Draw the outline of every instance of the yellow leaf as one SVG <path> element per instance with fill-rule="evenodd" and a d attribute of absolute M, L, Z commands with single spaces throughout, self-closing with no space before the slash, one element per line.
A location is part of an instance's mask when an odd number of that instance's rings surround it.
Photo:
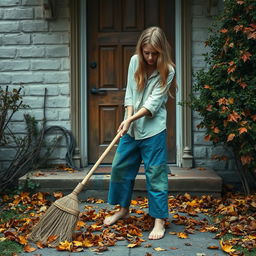
<path fill-rule="evenodd" d="M 158 247 L 153 249 L 156 251 L 165 251 L 167 250 L 160 247 Z"/>
<path fill-rule="evenodd" d="M 83 242 L 83 246 L 87 248 L 94 246 L 94 245 L 89 239 L 85 239 Z"/>
<path fill-rule="evenodd" d="M 63 242 L 60 242 L 59 246 L 56 247 L 57 250 L 62 251 L 71 251 L 73 243 L 72 245 L 72 242 L 68 242 L 67 240 Z"/>
<path fill-rule="evenodd" d="M 77 247 L 82 247 L 83 245 L 83 243 L 79 241 L 73 241 L 73 245 Z"/>
<path fill-rule="evenodd" d="M 177 232 L 177 236 L 180 238 L 184 239 L 188 238 L 188 235 L 187 234 L 183 232 L 179 232 L 178 234 Z"/>
<path fill-rule="evenodd" d="M 127 247 L 129 248 L 133 248 L 139 245 L 135 243 L 132 244 L 128 244 Z"/>
<path fill-rule="evenodd" d="M 223 241 L 223 239 L 221 239 L 220 242 L 221 247 L 224 252 L 230 253 L 235 251 L 235 249 L 231 248 L 234 246 L 227 244 L 226 245 Z"/>

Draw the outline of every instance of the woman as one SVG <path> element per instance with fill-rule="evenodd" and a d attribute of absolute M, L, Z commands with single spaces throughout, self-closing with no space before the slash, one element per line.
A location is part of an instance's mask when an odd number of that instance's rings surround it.
<path fill-rule="evenodd" d="M 166 134 L 166 121 L 167 115 L 165 105 L 167 101 L 170 85 L 175 83 L 173 79 L 175 73 L 174 68 L 175 66 L 171 59 L 170 52 L 170 46 L 162 30 L 157 27 L 150 27 L 142 32 L 136 47 L 136 54 L 131 58 L 129 66 L 125 102 L 126 111 L 124 121 L 119 125 L 118 132 L 121 132 L 121 138 L 113 161 L 108 200 L 110 204 L 119 204 L 121 209 L 112 216 L 108 217 L 104 220 L 104 225 L 112 225 L 118 220 L 128 216 L 133 187 L 135 179 L 143 159 L 146 176 L 149 207 L 149 215 L 155 218 L 154 227 L 149 235 L 149 239 L 160 239 L 164 236 L 165 230 L 165 219 L 169 217 L 168 208 L 168 174 L 167 161 Z"/>

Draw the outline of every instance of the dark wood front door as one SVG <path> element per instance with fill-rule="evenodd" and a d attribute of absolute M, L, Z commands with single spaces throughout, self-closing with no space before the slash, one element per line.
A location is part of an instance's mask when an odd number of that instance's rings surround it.
<path fill-rule="evenodd" d="M 87 11 L 88 65 L 88 114 L 89 122 L 88 129 L 89 143 L 88 147 L 89 151 L 89 163 L 95 163 L 99 157 L 114 137 L 118 127 L 123 119 L 124 111 L 123 103 L 124 99 L 128 67 L 130 58 L 134 53 L 137 40 L 142 30 L 150 26 L 160 26 L 165 32 L 169 41 L 172 46 L 172 55 L 174 56 L 175 15 L 174 0 L 87 0 Z M 168 110 L 168 161 L 173 164 L 176 159 L 176 138 L 175 123 L 176 119 L 175 100 L 169 99 L 167 106 Z M 105 159 L 105 163 L 111 163 L 116 149 L 115 147 Z"/>

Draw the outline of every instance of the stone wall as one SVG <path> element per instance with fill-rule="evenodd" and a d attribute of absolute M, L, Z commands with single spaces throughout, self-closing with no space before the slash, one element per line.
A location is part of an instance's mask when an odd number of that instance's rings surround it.
<path fill-rule="evenodd" d="M 234 161 L 230 155 L 230 153 L 225 151 L 221 146 L 213 147 L 211 142 L 207 142 L 204 140 L 205 132 L 203 129 L 199 129 L 196 127 L 200 122 L 201 118 L 197 112 L 193 112 L 193 151 L 195 159 L 195 167 L 208 167 L 213 169 L 220 175 L 224 178 L 225 182 L 236 182 L 238 176 L 234 175 L 235 165 Z M 207 1 L 197 0 L 193 0 L 192 3 L 192 70 L 194 75 L 199 69 L 207 69 L 203 54 L 210 50 L 206 47 L 204 43 L 208 37 L 208 29 L 211 25 L 213 20 L 213 16 L 219 13 L 223 8 L 221 0 L 219 0 L 218 5 L 214 8 L 211 9 L 210 13 L 207 12 Z M 220 155 L 225 154 L 231 158 L 227 161 L 222 161 L 212 160 L 211 157 L 216 154 Z M 192 83 L 195 84 L 195 76 L 193 75 L 192 79 Z"/>
<path fill-rule="evenodd" d="M 70 118 L 70 12 L 68 0 L 57 0 L 55 18 L 50 20 L 45 18 L 42 0 L 0 0 L 0 70 L 1 74 L 0 79 L 0 86 L 19 87 L 20 83 L 24 86 L 23 93 L 23 99 L 24 103 L 29 105 L 31 109 L 17 112 L 13 117 L 13 121 L 11 127 L 17 135 L 22 135 L 25 131 L 25 126 L 23 120 L 23 113 L 30 113 L 40 124 L 43 117 L 43 104 L 44 88 L 48 89 L 46 108 L 46 112 L 47 126 L 58 125 L 70 129 L 71 125 Z M 0 167 L 6 165 L 6 161 L 10 160 L 15 149 L 11 148 L 0 149 Z M 53 162 L 62 162 L 65 154 L 64 140 L 61 145 L 54 153 Z M 54 134 L 49 140 L 56 137 Z"/>

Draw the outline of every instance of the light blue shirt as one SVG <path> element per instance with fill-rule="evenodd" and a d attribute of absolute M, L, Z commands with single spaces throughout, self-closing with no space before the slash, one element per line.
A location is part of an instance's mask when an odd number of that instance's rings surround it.
<path fill-rule="evenodd" d="M 167 116 L 166 105 L 168 98 L 168 92 L 175 73 L 174 68 L 170 66 L 170 71 L 167 80 L 167 86 L 163 88 L 160 82 L 160 75 L 157 70 L 152 73 L 150 77 L 146 79 L 144 88 L 140 93 L 137 89 L 137 84 L 135 80 L 134 75 L 137 69 L 138 65 L 138 55 L 131 56 L 128 72 L 127 85 L 126 89 L 125 100 L 124 104 L 126 108 L 128 106 L 133 106 L 134 112 L 135 113 L 143 107 L 150 111 L 151 116 L 144 116 L 134 121 L 131 125 L 127 133 L 131 136 L 138 140 L 147 138 L 155 135 L 166 129 L 166 122 Z M 126 113 L 125 116 L 126 119 Z"/>

